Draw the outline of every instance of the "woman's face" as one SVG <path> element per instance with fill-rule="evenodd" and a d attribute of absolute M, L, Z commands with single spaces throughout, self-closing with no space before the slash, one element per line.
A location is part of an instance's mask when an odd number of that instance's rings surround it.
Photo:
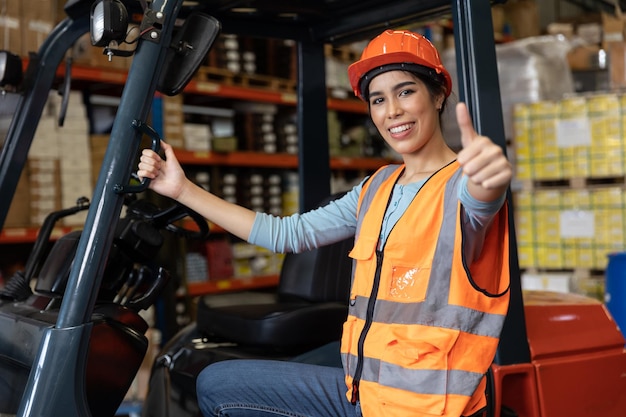
<path fill-rule="evenodd" d="M 420 151 L 436 135 L 441 136 L 439 120 L 439 110 L 444 97 L 433 97 L 425 84 L 410 72 L 396 70 L 383 73 L 375 77 L 369 85 L 369 106 L 371 119 L 384 139 L 394 151 L 400 154 L 411 154 Z"/>

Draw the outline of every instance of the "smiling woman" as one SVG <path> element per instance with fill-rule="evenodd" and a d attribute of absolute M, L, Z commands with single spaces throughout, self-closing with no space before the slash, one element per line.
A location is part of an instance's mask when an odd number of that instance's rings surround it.
<path fill-rule="evenodd" d="M 231 414 L 255 416 L 260 410 L 269 415 L 402 416 L 414 411 L 447 417 L 472 416 L 485 407 L 485 375 L 494 357 L 509 301 L 508 226 L 505 196 L 512 174 L 511 166 L 500 147 L 474 130 L 465 104 L 459 104 L 456 110 L 464 147 L 458 155 L 445 143 L 438 118 L 451 89 L 450 76 L 441 63 L 438 52 L 425 37 L 411 32 L 387 30 L 371 41 L 360 59 L 347 69 L 355 95 L 367 101 L 372 120 L 387 143 L 402 156 L 403 164 L 385 166 L 340 198 L 316 210 L 280 218 L 234 205 L 196 186 L 185 175 L 172 148 L 164 143 L 165 159 L 150 149 L 143 150 L 137 175 L 150 179 L 150 188 L 185 205 L 244 240 L 276 252 L 301 252 L 355 236 L 355 243 L 350 255 L 354 261 L 350 305 L 341 343 L 342 370 L 299 363 L 236 360 L 217 362 L 205 368 L 196 379 L 200 407 L 206 417 Z M 447 303 L 451 297 L 459 301 L 455 307 Z M 404 352 L 415 352 L 408 361 Z M 419 255 L 412 250 L 419 244 Z"/>

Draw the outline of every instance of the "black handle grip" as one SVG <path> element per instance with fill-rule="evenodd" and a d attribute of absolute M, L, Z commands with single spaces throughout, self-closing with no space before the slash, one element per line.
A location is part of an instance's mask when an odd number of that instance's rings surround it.
<path fill-rule="evenodd" d="M 140 120 L 134 119 L 131 125 L 137 130 L 151 138 L 151 149 L 157 153 L 160 151 L 160 145 L 161 139 L 156 131 L 148 125 Z M 137 193 L 145 191 L 148 187 L 150 182 L 150 178 L 143 178 L 139 185 L 126 185 L 116 184 L 114 187 L 116 193 Z"/>

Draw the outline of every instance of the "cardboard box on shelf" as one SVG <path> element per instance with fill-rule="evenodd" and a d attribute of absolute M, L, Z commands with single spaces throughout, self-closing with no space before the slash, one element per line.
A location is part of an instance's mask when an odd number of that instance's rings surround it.
<path fill-rule="evenodd" d="M 30 186 L 28 170 L 27 167 L 22 173 L 18 182 L 17 187 L 6 218 L 4 224 L 5 227 L 26 227 L 30 226 Z"/>
<path fill-rule="evenodd" d="M 522 274 L 522 289 L 527 290 L 545 290 L 566 293 L 570 292 L 571 288 L 572 273 L 560 273 L 554 272 L 534 273 L 526 272 Z"/>
<path fill-rule="evenodd" d="M 22 28 L 21 15 L 22 2 L 14 0 L 0 0 L 0 9 L 2 12 L 0 15 L 0 34 L 3 34 L 0 38 L 0 49 L 7 50 L 19 55 L 22 51 L 22 37 L 21 32 Z"/>
<path fill-rule="evenodd" d="M 619 43 L 624 41 L 624 18 L 620 9 L 617 6 L 614 14 L 604 13 L 601 14 L 602 47 L 606 49 L 610 44 L 615 42 Z"/>
<path fill-rule="evenodd" d="M 212 281 L 232 278 L 234 273 L 233 266 L 233 254 L 230 242 L 226 239 L 217 239 L 206 243 L 207 264 L 208 270 L 208 279 Z"/>
<path fill-rule="evenodd" d="M 567 59 L 570 69 L 576 71 L 586 71 L 600 68 L 600 54 L 606 54 L 606 51 L 601 49 L 599 45 L 589 44 L 591 45 L 579 45 L 572 48 L 567 54 Z"/>
<path fill-rule="evenodd" d="M 43 159 L 29 158 L 29 174 L 30 196 L 30 208 L 31 226 L 40 226 L 50 212 L 61 209 L 61 191 L 60 168 L 60 163 L 58 159 Z"/>
<path fill-rule="evenodd" d="M 620 89 L 626 87 L 626 42 L 623 41 L 619 42 L 612 42 L 607 45 L 607 50 L 609 66 L 609 84 L 611 89 Z"/>
<path fill-rule="evenodd" d="M 505 19 L 510 28 L 512 34 L 514 38 L 518 39 L 540 35 L 541 31 L 539 20 L 539 11 L 535 0 L 519 0 L 514 2 L 508 2 L 504 4 Z"/>
<path fill-rule="evenodd" d="M 22 29 L 21 33 L 22 39 L 22 48 L 21 52 L 23 56 L 28 56 L 29 52 L 37 52 L 45 39 L 55 26 L 57 9 L 56 2 L 48 0 L 22 0 Z"/>

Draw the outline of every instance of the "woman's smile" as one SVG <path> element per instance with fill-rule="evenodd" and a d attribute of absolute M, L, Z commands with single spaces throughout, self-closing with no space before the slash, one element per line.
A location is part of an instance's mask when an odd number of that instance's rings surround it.
<path fill-rule="evenodd" d="M 413 127 L 415 123 L 405 123 L 400 125 L 394 126 L 388 129 L 391 134 L 394 135 L 398 135 L 403 133 L 409 130 Z"/>

